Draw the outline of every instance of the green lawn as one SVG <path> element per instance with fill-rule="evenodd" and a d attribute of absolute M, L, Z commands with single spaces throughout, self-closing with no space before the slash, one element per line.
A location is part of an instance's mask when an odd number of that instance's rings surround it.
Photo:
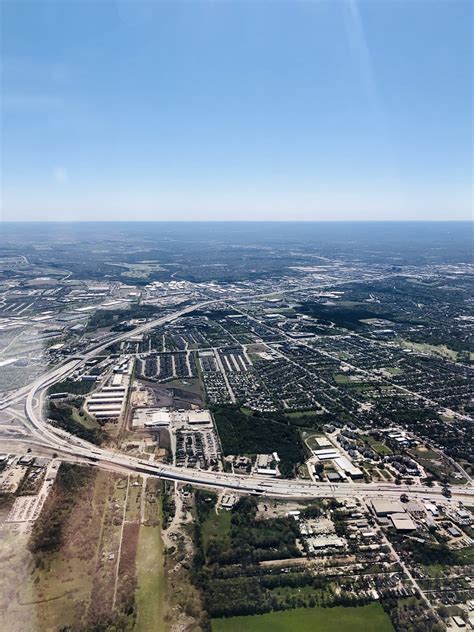
<path fill-rule="evenodd" d="M 134 632 L 163 632 L 166 628 L 163 616 L 164 586 L 163 545 L 159 526 L 149 526 L 141 525 L 138 544 L 137 561 L 137 590 L 136 594 L 137 612 L 137 618 Z"/>
<path fill-rule="evenodd" d="M 352 382 L 349 377 L 348 375 L 342 374 L 335 374 L 334 377 L 335 382 L 338 384 L 348 384 Z"/>
<path fill-rule="evenodd" d="M 300 608 L 292 610 L 273 612 L 261 615 L 232 617 L 227 619 L 212 619 L 212 632 L 351 632 L 390 632 L 394 629 L 388 617 L 380 605 L 375 603 L 367 606 L 352 608 L 337 607 L 331 608 Z"/>
<path fill-rule="evenodd" d="M 373 437 L 369 435 L 362 435 L 362 439 L 372 447 L 377 453 L 383 456 L 393 454 L 392 450 L 387 446 L 383 443 L 378 441 Z"/>
<path fill-rule="evenodd" d="M 248 417 L 249 417 L 253 416 L 254 412 L 252 409 L 245 407 L 241 407 L 240 410 L 241 413 Z"/>
<path fill-rule="evenodd" d="M 414 342 L 404 339 L 399 339 L 398 342 L 402 347 L 407 348 L 423 353 L 445 357 L 453 361 L 456 361 L 458 353 L 454 350 L 449 348 L 445 345 L 434 345 L 426 343 L 420 343 Z"/>
<path fill-rule="evenodd" d="M 383 456 L 390 455 L 394 454 L 393 453 L 391 449 L 383 443 L 380 443 L 374 442 L 371 447 L 379 454 Z"/>
<path fill-rule="evenodd" d="M 211 538 L 219 537 L 226 538 L 229 533 L 232 515 L 230 511 L 221 510 L 217 515 L 213 510 L 202 525 L 202 538 L 205 551 Z"/>
<path fill-rule="evenodd" d="M 315 450 L 322 449 L 320 445 L 318 444 L 317 439 L 326 439 L 325 435 L 324 435 L 320 433 L 316 433 L 318 434 L 313 434 L 306 437 L 305 436 L 305 441 L 307 445 L 311 450 Z M 327 447 L 333 447 L 331 446 L 333 445 L 329 446 Z"/>
<path fill-rule="evenodd" d="M 167 387 L 172 387 L 201 396 L 203 396 L 203 389 L 200 378 L 184 378 L 182 379 L 178 378 L 165 383 Z"/>

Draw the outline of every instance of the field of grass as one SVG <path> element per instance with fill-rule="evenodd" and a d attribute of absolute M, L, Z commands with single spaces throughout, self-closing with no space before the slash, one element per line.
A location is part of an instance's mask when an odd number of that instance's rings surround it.
<path fill-rule="evenodd" d="M 388 455 L 392 455 L 393 453 L 391 449 L 383 443 L 378 441 L 373 437 L 369 435 L 362 435 L 362 439 L 373 449 L 379 454 L 383 456 Z"/>
<path fill-rule="evenodd" d="M 451 360 L 456 361 L 458 355 L 456 351 L 449 348 L 445 345 L 433 345 L 426 343 L 420 343 L 414 342 L 407 340 L 403 339 L 399 340 L 399 344 L 405 348 L 408 348 L 421 353 L 427 353 L 425 354 L 435 355 L 447 358 Z"/>
<path fill-rule="evenodd" d="M 269 613 L 261 615 L 234 617 L 226 619 L 212 619 L 212 632 L 315 632 L 380 632 L 390 632 L 394 630 L 389 618 L 378 603 L 369 605 L 355 608 L 336 607 L 332 608 L 303 608 Z"/>
<path fill-rule="evenodd" d="M 138 587 L 136 593 L 137 617 L 135 627 L 135 632 L 162 632 L 166 629 L 163 610 L 165 588 L 163 558 L 163 545 L 161 537 L 160 526 L 151 526 L 141 525 L 139 535 L 137 561 L 137 583 Z"/>
<path fill-rule="evenodd" d="M 202 537 L 204 549 L 205 551 L 211 538 L 217 537 L 224 538 L 228 535 L 230 527 L 232 515 L 230 511 L 221 511 L 216 515 L 214 511 L 213 511 L 204 522 L 202 526 Z"/>
<path fill-rule="evenodd" d="M 342 374 L 334 374 L 334 379 L 337 384 L 347 384 L 354 383 L 350 378 L 348 375 Z"/>
<path fill-rule="evenodd" d="M 415 459 L 430 460 L 434 460 L 438 461 L 440 459 L 440 455 L 434 451 L 429 449 L 423 448 L 412 449 L 411 451 Z"/>
<path fill-rule="evenodd" d="M 297 411 L 285 413 L 285 417 L 292 418 L 300 418 L 309 416 L 309 417 L 321 415 L 321 411 L 311 410 L 307 410 L 309 411 Z"/>
<path fill-rule="evenodd" d="M 374 443 L 373 443 L 371 447 L 379 454 L 383 456 L 392 455 L 393 453 L 391 449 L 383 443 L 376 442 Z"/>
<path fill-rule="evenodd" d="M 205 395 L 204 394 L 203 387 L 200 378 L 186 378 L 182 379 L 175 379 L 165 383 L 167 387 L 172 387 L 201 396 Z"/>
<path fill-rule="evenodd" d="M 243 406 L 240 408 L 240 412 L 246 416 L 249 417 L 253 416 L 254 412 L 252 409 Z"/>
<path fill-rule="evenodd" d="M 84 410 L 82 411 L 82 415 L 80 414 L 78 409 L 74 407 L 72 410 L 72 418 L 77 422 L 86 428 L 91 429 L 100 428 L 100 426 L 95 419 L 91 416 Z"/>
<path fill-rule="evenodd" d="M 324 435 L 320 433 L 316 433 L 305 437 L 305 441 L 308 447 L 312 450 L 316 450 L 321 449 L 321 446 L 317 444 L 317 439 L 326 439 L 325 435 Z M 327 446 L 330 447 L 332 446 Z"/>
<path fill-rule="evenodd" d="M 98 470 L 94 477 L 75 492 L 75 502 L 63 525 L 63 533 L 58 550 L 32 554 L 28 549 L 28 535 L 12 535 L 0 526 L 0 607 L 3 629 L 13 632 L 27 630 L 57 630 L 74 626 L 84 626 L 90 629 L 105 616 L 109 618 L 115 566 L 117 562 L 117 535 L 120 530 L 122 509 L 112 510 L 113 502 L 123 496 L 124 490 L 117 490 L 118 476 Z M 107 555 L 114 552 L 115 557 L 110 560 Z"/>

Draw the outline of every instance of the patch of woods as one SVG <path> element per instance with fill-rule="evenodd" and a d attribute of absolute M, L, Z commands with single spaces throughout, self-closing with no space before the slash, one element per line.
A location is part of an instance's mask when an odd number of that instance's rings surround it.
<path fill-rule="evenodd" d="M 464 559 L 460 553 L 452 550 L 443 542 L 439 542 L 434 540 L 428 541 L 412 540 L 397 534 L 391 534 L 391 539 L 397 548 L 409 553 L 413 563 L 429 566 L 439 564 L 447 566 L 469 564 L 473 561 L 468 558 Z"/>
<path fill-rule="evenodd" d="M 87 326 L 87 330 L 92 331 L 102 328 L 111 327 L 115 331 L 126 331 L 134 328 L 132 326 L 128 327 L 128 325 L 123 324 L 122 321 L 140 318 L 149 318 L 158 314 L 163 309 L 153 305 L 135 305 L 125 310 L 98 310 L 90 317 Z"/>
<path fill-rule="evenodd" d="M 29 542 L 29 550 L 40 558 L 42 554 L 54 552 L 61 548 L 64 527 L 73 509 L 76 497 L 80 490 L 92 483 L 95 473 L 88 468 L 81 467 L 74 464 L 63 463 L 60 467 L 53 487 L 45 503 L 38 519 L 34 523 Z"/>
<path fill-rule="evenodd" d="M 49 401 L 48 406 L 48 418 L 52 420 L 56 426 L 80 438 L 100 446 L 105 438 L 105 432 L 100 428 L 88 428 L 75 420 L 73 416 L 74 406 L 69 404 Z M 80 400 L 75 404 L 81 405 Z"/>
<path fill-rule="evenodd" d="M 257 515 L 257 503 L 253 497 L 242 497 L 233 508 L 229 526 L 206 538 L 206 522 L 216 520 L 215 506 L 216 496 L 210 493 L 198 491 L 195 496 L 197 517 L 194 536 L 196 549 L 193 568 L 193 581 L 202 591 L 205 608 L 210 617 L 222 617 L 258 614 L 271 611 L 303 607 L 346 605 L 358 605 L 369 603 L 367 599 L 345 594 L 339 594 L 330 587 L 326 578 L 297 568 L 282 574 L 280 567 L 261 567 L 258 562 L 270 560 L 283 560 L 302 557 L 296 542 L 298 531 L 295 521 L 289 518 L 260 519 Z"/>
<path fill-rule="evenodd" d="M 170 481 L 160 480 L 160 493 L 162 505 L 162 515 L 163 527 L 166 529 L 172 521 L 175 515 L 176 510 L 176 506 L 174 498 L 174 483 Z"/>
<path fill-rule="evenodd" d="M 281 416 L 278 421 L 262 415 L 245 416 L 237 406 L 218 406 L 213 411 L 221 442 L 224 455 L 255 455 L 261 453 L 270 453 L 277 451 L 281 460 L 279 467 L 281 474 L 286 477 L 293 476 L 297 467 L 304 459 L 304 453 L 298 432 L 293 426 L 288 424 L 288 420 Z"/>
<path fill-rule="evenodd" d="M 318 319 L 322 324 L 329 325 L 333 323 L 337 326 L 352 330 L 364 329 L 364 324 L 360 322 L 361 320 L 377 318 L 391 320 L 395 319 L 393 313 L 384 310 L 368 309 L 363 305 L 359 306 L 327 305 L 319 303 L 307 302 L 299 306 L 296 310 L 304 314 Z"/>
<path fill-rule="evenodd" d="M 85 395 L 89 393 L 95 383 L 85 380 L 78 381 L 72 380 L 66 380 L 54 384 L 48 388 L 48 395 L 59 393 L 67 393 L 75 395 Z"/>
<path fill-rule="evenodd" d="M 443 632 L 446 628 L 444 624 L 427 608 L 426 604 L 419 599 L 411 598 L 407 600 L 387 599 L 381 600 L 381 605 L 390 618 L 393 626 L 396 632 Z"/>
<path fill-rule="evenodd" d="M 302 556 L 296 545 L 296 540 L 299 534 L 295 521 L 289 518 L 257 519 L 257 503 L 253 497 L 242 497 L 231 511 L 230 531 L 216 537 L 211 537 L 203 552 L 205 558 L 205 562 L 208 566 L 217 565 L 221 566 L 235 564 L 251 565 L 262 561 L 298 557 Z M 214 512 L 214 498 L 202 492 L 196 492 L 196 505 L 200 522 L 204 520 L 209 512 Z"/>

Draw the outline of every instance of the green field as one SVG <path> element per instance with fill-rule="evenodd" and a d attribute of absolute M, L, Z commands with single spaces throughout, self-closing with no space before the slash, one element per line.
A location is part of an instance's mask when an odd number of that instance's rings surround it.
<path fill-rule="evenodd" d="M 445 357 L 455 362 L 457 358 L 457 351 L 449 348 L 445 345 L 434 345 L 426 343 L 420 343 L 414 342 L 404 339 L 400 339 L 398 342 L 400 346 L 411 349 L 418 352 Z"/>
<path fill-rule="evenodd" d="M 76 422 L 80 424 L 84 427 L 88 429 L 100 428 L 100 426 L 96 420 L 84 410 L 82 410 L 82 415 L 79 414 L 79 410 L 74 406 L 72 409 L 72 417 Z"/>
<path fill-rule="evenodd" d="M 241 413 L 248 417 L 250 417 L 254 415 L 254 411 L 252 409 L 245 407 L 241 407 L 240 410 Z"/>
<path fill-rule="evenodd" d="M 321 446 L 318 444 L 317 439 L 326 439 L 325 435 L 324 435 L 320 433 L 316 433 L 318 434 L 313 434 L 306 437 L 305 436 L 305 441 L 308 447 L 312 450 L 316 450 L 321 449 Z M 331 447 L 333 446 L 328 446 Z"/>
<path fill-rule="evenodd" d="M 285 417 L 298 419 L 299 418 L 316 416 L 320 416 L 322 413 L 322 411 L 312 410 L 307 410 L 305 411 L 296 411 L 285 413 Z"/>
<path fill-rule="evenodd" d="M 305 608 L 269 613 L 261 615 L 232 617 L 227 619 L 212 619 L 212 632 L 334 632 L 393 632 L 393 627 L 389 618 L 378 603 L 370 605 L 352 608 L 339 607 L 329 608 Z"/>
<path fill-rule="evenodd" d="M 334 374 L 334 379 L 337 384 L 345 384 L 354 383 L 354 381 L 352 381 L 348 375 L 342 374 Z"/>
<path fill-rule="evenodd" d="M 137 573 L 138 587 L 136 592 L 137 618 L 135 628 L 135 632 L 161 632 L 165 630 L 165 625 L 163 607 L 164 590 L 163 545 L 159 526 L 149 526 L 141 525 L 139 538 L 137 560 Z"/>
<path fill-rule="evenodd" d="M 232 513 L 229 511 L 222 510 L 217 514 L 213 511 L 207 518 L 202 525 L 202 536 L 204 548 L 206 551 L 207 546 L 212 538 L 220 537 L 223 538 L 228 538 L 231 522 Z"/>
<path fill-rule="evenodd" d="M 202 396 L 204 395 L 202 386 L 200 378 L 185 378 L 183 379 L 176 379 L 166 382 L 166 387 L 172 387 L 180 389 L 187 392 Z"/>
<path fill-rule="evenodd" d="M 371 444 L 371 446 L 377 453 L 383 456 L 389 455 L 393 454 L 392 450 L 387 446 L 384 444 L 379 442 L 375 442 Z"/>
<path fill-rule="evenodd" d="M 392 450 L 387 446 L 383 443 L 378 441 L 373 437 L 369 435 L 362 435 L 361 438 L 380 455 L 384 456 L 393 454 Z"/>

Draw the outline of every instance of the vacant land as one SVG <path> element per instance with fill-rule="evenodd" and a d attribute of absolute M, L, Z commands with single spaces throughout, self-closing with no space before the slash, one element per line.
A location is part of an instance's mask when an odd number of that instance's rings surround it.
<path fill-rule="evenodd" d="M 25 630 L 25 621 L 30 622 L 28 629 L 57 630 L 72 626 L 87 629 L 119 622 L 124 630 L 133 624 L 136 548 L 139 524 L 135 507 L 141 486 L 132 487 L 122 532 L 122 523 L 127 485 L 123 477 L 101 471 L 88 471 L 76 466 L 69 466 L 58 479 L 32 534 L 13 535 L 6 525 L 0 528 L 0 607 L 4 628 L 12 632 Z M 116 609 L 111 610 L 116 592 Z"/>
<path fill-rule="evenodd" d="M 163 545 L 159 526 L 152 526 L 142 525 L 140 529 L 137 560 L 137 572 L 138 588 L 136 594 L 137 611 L 136 632 L 161 632 L 166 629 L 163 615 L 164 577 L 163 554 Z"/>
<path fill-rule="evenodd" d="M 383 443 L 376 440 L 375 438 L 368 435 L 362 435 L 362 439 L 379 454 L 383 456 L 392 455 L 393 453 L 391 449 Z"/>
<path fill-rule="evenodd" d="M 403 339 L 398 341 L 402 347 L 411 349 L 418 352 L 433 355 L 435 355 L 447 358 L 455 362 L 457 358 L 457 351 L 451 349 L 445 345 L 436 345 L 425 343 L 414 342 L 406 339 Z"/>
<path fill-rule="evenodd" d="M 291 632 L 295 630 L 299 632 L 332 632 L 336 631 L 341 632 L 389 632 L 393 630 L 390 620 L 378 603 L 355 608 L 336 607 L 332 608 L 302 608 L 281 612 L 274 612 L 261 615 L 234 617 L 226 619 L 213 619 L 212 624 L 212 632 Z"/>
<path fill-rule="evenodd" d="M 209 543 L 212 539 L 221 538 L 228 542 L 228 540 L 231 524 L 231 519 L 232 515 L 230 511 L 223 510 L 216 515 L 213 511 L 202 524 L 202 538 L 204 549 L 206 550 Z"/>

